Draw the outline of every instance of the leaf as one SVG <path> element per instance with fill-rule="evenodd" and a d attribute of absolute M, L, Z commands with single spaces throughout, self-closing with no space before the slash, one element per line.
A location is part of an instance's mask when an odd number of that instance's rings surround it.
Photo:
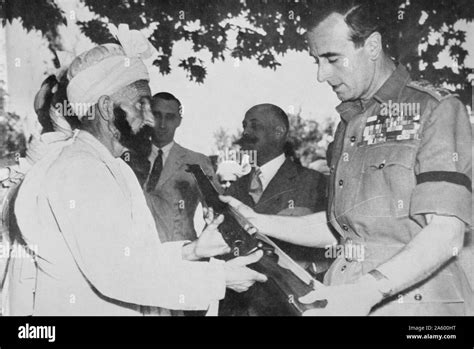
<path fill-rule="evenodd" d="M 276 58 L 291 50 L 304 51 L 308 48 L 303 33 L 302 18 L 312 11 L 319 11 L 329 0 L 284 1 L 198 0 L 164 0 L 156 1 L 134 0 L 81 0 L 96 16 L 92 20 L 79 23 L 82 31 L 95 43 L 111 42 L 112 38 L 105 25 L 107 21 L 114 24 L 127 23 L 131 29 L 142 29 L 155 22 L 158 26 L 149 39 L 161 54 L 155 63 L 163 74 L 168 74 L 174 69 L 170 65 L 174 44 L 182 40 L 191 41 L 194 53 L 210 52 L 211 62 L 225 59 L 228 51 L 233 59 L 255 59 L 262 68 L 277 69 L 280 64 Z M 464 92 L 470 90 L 469 75 L 471 70 L 460 69 L 458 76 L 447 74 L 432 67 L 441 51 L 448 47 L 451 57 L 456 59 L 458 66 L 462 68 L 467 54 L 462 46 L 466 39 L 465 31 L 454 29 L 454 24 L 461 20 L 474 21 L 474 2 L 470 0 L 410 0 L 362 0 L 369 1 L 373 9 L 370 13 L 377 14 L 387 29 L 383 33 L 384 42 L 391 57 L 409 66 L 414 79 L 422 76 L 436 84 L 446 81 L 462 85 L 460 95 L 469 96 Z M 2 25 L 15 18 L 20 19 L 25 29 L 40 31 L 51 43 L 56 39 L 59 26 L 65 23 L 66 19 L 58 6 L 51 0 L 17 0 L 6 2 L 6 15 Z M 203 63 L 184 64 L 182 60 L 178 66 L 185 70 L 190 80 L 202 83 L 206 76 L 206 68 Z M 422 55 L 418 55 L 419 44 L 428 42 L 429 35 L 435 32 L 441 33 L 441 41 L 429 47 Z M 229 47 L 229 36 L 237 34 L 236 45 Z M 419 22 L 423 14 L 428 15 L 422 26 Z M 243 17 L 248 21 L 244 24 L 234 19 Z M 465 104 L 471 104 L 471 98 L 464 98 Z M 427 66 L 420 71 L 419 64 Z"/>
<path fill-rule="evenodd" d="M 188 58 L 184 60 L 184 59 L 180 61 L 179 67 L 181 67 L 187 72 L 187 76 L 190 80 L 191 81 L 195 81 L 198 83 L 203 83 L 205 77 L 207 73 L 206 69 L 203 65 L 203 64 L 202 60 L 198 59 L 195 57 L 188 57 Z"/>
<path fill-rule="evenodd" d="M 152 64 L 158 67 L 161 74 L 164 75 L 169 74 L 171 70 L 170 65 L 169 56 L 165 55 L 160 55 Z"/>

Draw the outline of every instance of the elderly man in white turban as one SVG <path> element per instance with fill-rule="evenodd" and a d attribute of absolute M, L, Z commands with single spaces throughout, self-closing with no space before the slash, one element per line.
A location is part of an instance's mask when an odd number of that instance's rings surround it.
<path fill-rule="evenodd" d="M 261 252 L 224 263 L 213 263 L 198 260 L 227 252 L 228 248 L 216 229 L 223 219 L 219 216 L 209 224 L 198 240 L 191 242 L 160 243 L 154 222 L 136 178 L 128 165 L 119 158 L 124 150 L 122 140 L 123 130 L 128 127 L 133 135 L 146 125 L 153 125 L 153 117 L 149 109 L 150 92 L 147 69 L 136 54 L 114 44 L 105 44 L 77 56 L 68 69 L 68 98 L 80 122 L 80 128 L 60 147 L 54 147 L 30 168 L 19 190 L 15 206 L 15 212 L 21 233 L 21 242 L 31 253 L 34 264 L 20 258 L 12 259 L 9 268 L 8 315 L 140 315 L 142 306 L 159 307 L 164 315 L 170 314 L 168 309 L 206 310 L 214 302 L 223 298 L 226 286 L 238 291 L 245 291 L 256 281 L 265 281 L 266 277 L 245 267 L 261 258 Z"/>

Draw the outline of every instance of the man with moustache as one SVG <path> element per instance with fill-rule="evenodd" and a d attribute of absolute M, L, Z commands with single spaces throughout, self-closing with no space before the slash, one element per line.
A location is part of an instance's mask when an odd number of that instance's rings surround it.
<path fill-rule="evenodd" d="M 337 232 L 339 241 L 345 247 L 325 276 L 326 288 L 312 292 L 300 301 L 311 303 L 321 298 L 329 301 L 326 308 L 309 310 L 306 314 L 311 315 L 465 315 L 472 311 L 473 295 L 465 274 L 457 262 L 457 256 L 462 248 L 464 232 L 471 222 L 471 130 L 466 108 L 457 98 L 445 90 L 435 88 L 427 82 L 413 81 L 405 67 L 392 61 L 385 51 L 382 23 L 370 3 L 332 1 L 312 12 L 307 19 L 307 38 L 311 54 L 318 64 L 317 81 L 329 83 L 342 103 L 336 108 L 341 115 L 330 157 L 330 176 L 328 220 Z M 267 217 L 258 215 L 234 200 L 225 197 L 261 230 L 278 236 L 296 230 L 302 234 L 313 229 L 313 243 L 320 244 L 332 237 L 330 230 L 314 230 L 325 222 L 325 218 L 319 214 L 299 218 Z M 415 113 L 399 111 L 402 104 L 419 106 Z M 387 111 L 389 104 L 396 107 Z"/>
<path fill-rule="evenodd" d="M 199 202 L 199 192 L 195 181 L 191 174 L 186 171 L 186 164 L 199 164 L 207 175 L 214 179 L 217 189 L 219 186 L 210 159 L 204 155 L 185 148 L 175 142 L 174 138 L 176 130 L 181 124 L 183 116 L 183 109 L 180 101 L 172 94 L 165 92 L 160 92 L 153 96 L 151 104 L 151 111 L 154 117 L 155 125 L 152 131 L 151 140 L 151 151 L 148 157 L 150 167 L 147 178 L 144 184 L 144 191 L 147 203 L 153 215 L 159 236 L 162 242 L 196 239 L 196 232 L 194 226 L 194 218 Z"/>
<path fill-rule="evenodd" d="M 246 113 L 243 122 L 243 136 L 238 142 L 241 146 L 243 151 L 252 151 L 256 153 L 256 165 L 249 174 L 240 178 L 229 187 L 225 194 L 236 198 L 252 208 L 258 213 L 291 216 L 301 216 L 323 211 L 326 205 L 326 178 L 320 173 L 306 168 L 297 163 L 290 156 L 295 154 L 289 154 L 290 145 L 288 141 L 289 123 L 286 113 L 276 105 L 270 104 L 262 104 L 251 107 Z M 277 297 L 266 287 L 254 287 L 244 296 L 229 294 L 222 305 L 221 315 L 284 315 L 284 311 L 274 305 L 270 306 L 269 300 Z M 311 247 L 298 246 L 294 244 L 294 233 L 288 232 L 287 236 L 281 236 L 274 240 L 278 246 L 303 267 L 314 274 L 322 274 L 328 267 L 329 262 L 324 256 L 324 250 L 317 250 Z"/>
<path fill-rule="evenodd" d="M 140 52 L 126 50 L 117 44 L 104 44 L 83 53 L 72 62 L 68 70 L 67 96 L 80 122 L 79 129 L 60 146 L 49 151 L 29 169 L 19 190 L 15 205 L 15 213 L 22 237 L 15 242 L 31 253 L 34 264 L 21 258 L 11 258 L 9 266 L 8 315 L 140 315 L 140 305 L 159 307 L 162 315 L 169 315 L 168 309 L 207 309 L 210 304 L 224 297 L 226 286 L 238 291 L 245 291 L 256 281 L 265 281 L 265 277 L 245 267 L 246 263 L 253 263 L 261 257 L 260 253 L 220 264 L 213 264 L 197 260 L 228 252 L 228 248 L 216 228 L 223 220 L 219 216 L 205 229 L 198 240 L 161 243 L 141 189 L 132 171 L 119 157 L 124 150 L 122 135 L 135 134 L 146 124 L 154 126 L 150 105 L 149 73 L 140 58 Z M 92 106 L 88 111 L 84 106 Z"/>

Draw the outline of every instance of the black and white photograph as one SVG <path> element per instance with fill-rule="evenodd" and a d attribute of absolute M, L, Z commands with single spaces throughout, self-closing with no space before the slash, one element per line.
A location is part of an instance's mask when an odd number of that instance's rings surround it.
<path fill-rule="evenodd" d="M 378 321 L 386 341 L 407 345 L 437 344 L 452 348 L 474 343 L 474 336 L 463 321 L 474 316 L 474 253 L 472 196 L 474 43 L 474 2 L 467 0 L 0 0 L 0 325 L 0 347 L 4 344 L 69 342 L 59 319 L 77 328 L 120 318 L 132 327 L 139 321 L 182 329 L 230 321 L 210 318 L 238 318 L 238 328 L 251 328 L 245 317 L 276 317 L 290 327 L 353 323 L 362 328 Z"/>

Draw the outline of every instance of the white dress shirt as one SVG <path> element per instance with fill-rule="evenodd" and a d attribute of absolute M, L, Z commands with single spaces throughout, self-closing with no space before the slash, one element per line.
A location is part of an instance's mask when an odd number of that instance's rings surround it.
<path fill-rule="evenodd" d="M 262 184 L 263 190 L 265 190 L 270 182 L 276 174 L 285 161 L 286 159 L 285 154 L 283 153 L 278 156 L 270 161 L 259 167 L 261 172 L 260 177 Z"/>
<path fill-rule="evenodd" d="M 158 155 L 159 150 L 161 149 L 163 154 L 162 156 L 163 164 L 163 168 L 169 155 L 171 149 L 175 143 L 174 141 L 173 141 L 164 146 L 165 147 L 160 148 L 153 144 L 152 145 L 151 153 L 150 154 L 148 158 L 150 162 L 151 166 L 150 167 L 149 174 L 151 173 L 153 166 L 155 160 Z"/>

